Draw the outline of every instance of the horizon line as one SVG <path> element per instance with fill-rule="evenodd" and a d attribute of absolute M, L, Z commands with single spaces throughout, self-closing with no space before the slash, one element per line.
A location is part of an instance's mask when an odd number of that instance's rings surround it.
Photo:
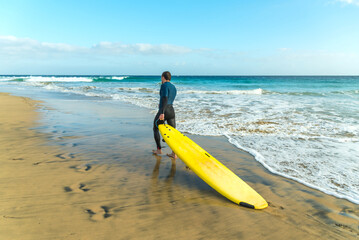
<path fill-rule="evenodd" d="M 202 77 L 236 77 L 343 77 L 341 76 L 350 77 L 359 77 L 359 74 L 355 75 L 349 74 L 351 75 L 341 74 L 326 75 L 324 74 L 305 74 L 301 75 L 295 74 L 258 74 L 260 75 L 250 74 L 237 75 L 225 74 L 221 75 L 221 74 L 216 75 L 218 74 L 209 75 L 205 74 L 183 75 L 179 74 L 180 75 L 172 75 L 172 77 L 197 77 L 195 76 Z M 162 74 L 106 74 L 0 74 L 0 76 L 145 76 L 143 77 L 150 76 L 159 76 Z"/>

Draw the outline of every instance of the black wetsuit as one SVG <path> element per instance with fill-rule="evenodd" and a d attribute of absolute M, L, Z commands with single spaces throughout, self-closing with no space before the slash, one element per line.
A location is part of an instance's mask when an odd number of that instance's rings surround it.
<path fill-rule="evenodd" d="M 155 141 L 156 141 L 157 149 L 161 149 L 160 136 L 158 126 L 159 124 L 163 124 L 165 120 L 170 125 L 175 128 L 176 127 L 175 116 L 175 112 L 173 106 L 173 102 L 176 96 L 177 91 L 175 87 L 172 83 L 168 82 L 166 82 L 161 85 L 160 93 L 160 97 L 159 110 L 156 115 L 154 119 L 154 122 L 153 129 Z M 159 120 L 159 116 L 164 113 L 164 121 Z"/>

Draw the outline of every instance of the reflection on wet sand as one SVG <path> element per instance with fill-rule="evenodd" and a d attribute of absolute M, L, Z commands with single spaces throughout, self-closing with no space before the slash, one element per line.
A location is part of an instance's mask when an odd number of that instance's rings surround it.
<path fill-rule="evenodd" d="M 172 163 L 170 171 L 167 177 L 166 178 L 166 182 L 172 182 L 176 172 L 176 160 L 172 158 L 171 157 L 171 161 Z M 153 170 L 152 177 L 152 179 L 156 178 L 157 179 L 159 175 L 159 170 L 162 158 L 162 156 L 155 156 L 157 160 L 155 166 Z"/>
<path fill-rule="evenodd" d="M 170 170 L 164 180 L 165 181 L 161 181 L 162 177 L 160 175 L 160 167 L 162 159 L 162 156 L 155 156 L 156 158 L 156 162 L 152 173 L 150 191 L 149 191 L 153 198 L 154 197 L 154 202 L 160 203 L 164 201 L 164 200 L 168 200 L 172 203 L 174 199 L 173 192 L 173 183 L 174 177 L 176 173 L 176 161 L 175 159 L 171 159 L 171 166 Z M 163 171 L 167 170 L 166 167 Z"/>

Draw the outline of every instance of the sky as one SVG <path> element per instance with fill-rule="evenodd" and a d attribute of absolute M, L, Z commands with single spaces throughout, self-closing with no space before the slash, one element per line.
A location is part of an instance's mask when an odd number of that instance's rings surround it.
<path fill-rule="evenodd" d="M 0 0 L 0 74 L 65 75 L 157 75 L 168 69 L 175 75 L 359 75 L 359 0 L 221 0 L 173 0 L 169 1 L 111 0 L 64 0 L 60 1 L 40 0 Z"/>

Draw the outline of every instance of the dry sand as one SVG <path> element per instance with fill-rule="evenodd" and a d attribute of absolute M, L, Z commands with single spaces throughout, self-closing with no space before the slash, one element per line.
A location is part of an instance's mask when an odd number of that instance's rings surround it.
<path fill-rule="evenodd" d="M 270 204 L 266 210 L 253 210 L 235 205 L 217 193 L 202 181 L 179 160 L 175 161 L 163 156 L 152 156 L 150 147 L 146 153 L 133 151 L 131 145 L 137 140 L 127 140 L 122 143 L 122 159 L 117 162 L 97 164 L 91 163 L 86 153 L 74 154 L 64 147 L 53 142 L 48 134 L 38 132 L 33 128 L 39 125 L 38 119 L 42 116 L 36 110 L 41 103 L 26 98 L 0 94 L 0 240 L 53 239 L 252 239 L 359 239 L 359 210 L 358 205 L 325 194 L 288 179 L 271 174 L 266 170 L 248 154 L 239 150 L 227 142 L 225 138 L 213 137 L 189 136 L 195 141 L 237 174 L 263 196 Z M 147 149 L 149 144 L 141 147 Z"/>

